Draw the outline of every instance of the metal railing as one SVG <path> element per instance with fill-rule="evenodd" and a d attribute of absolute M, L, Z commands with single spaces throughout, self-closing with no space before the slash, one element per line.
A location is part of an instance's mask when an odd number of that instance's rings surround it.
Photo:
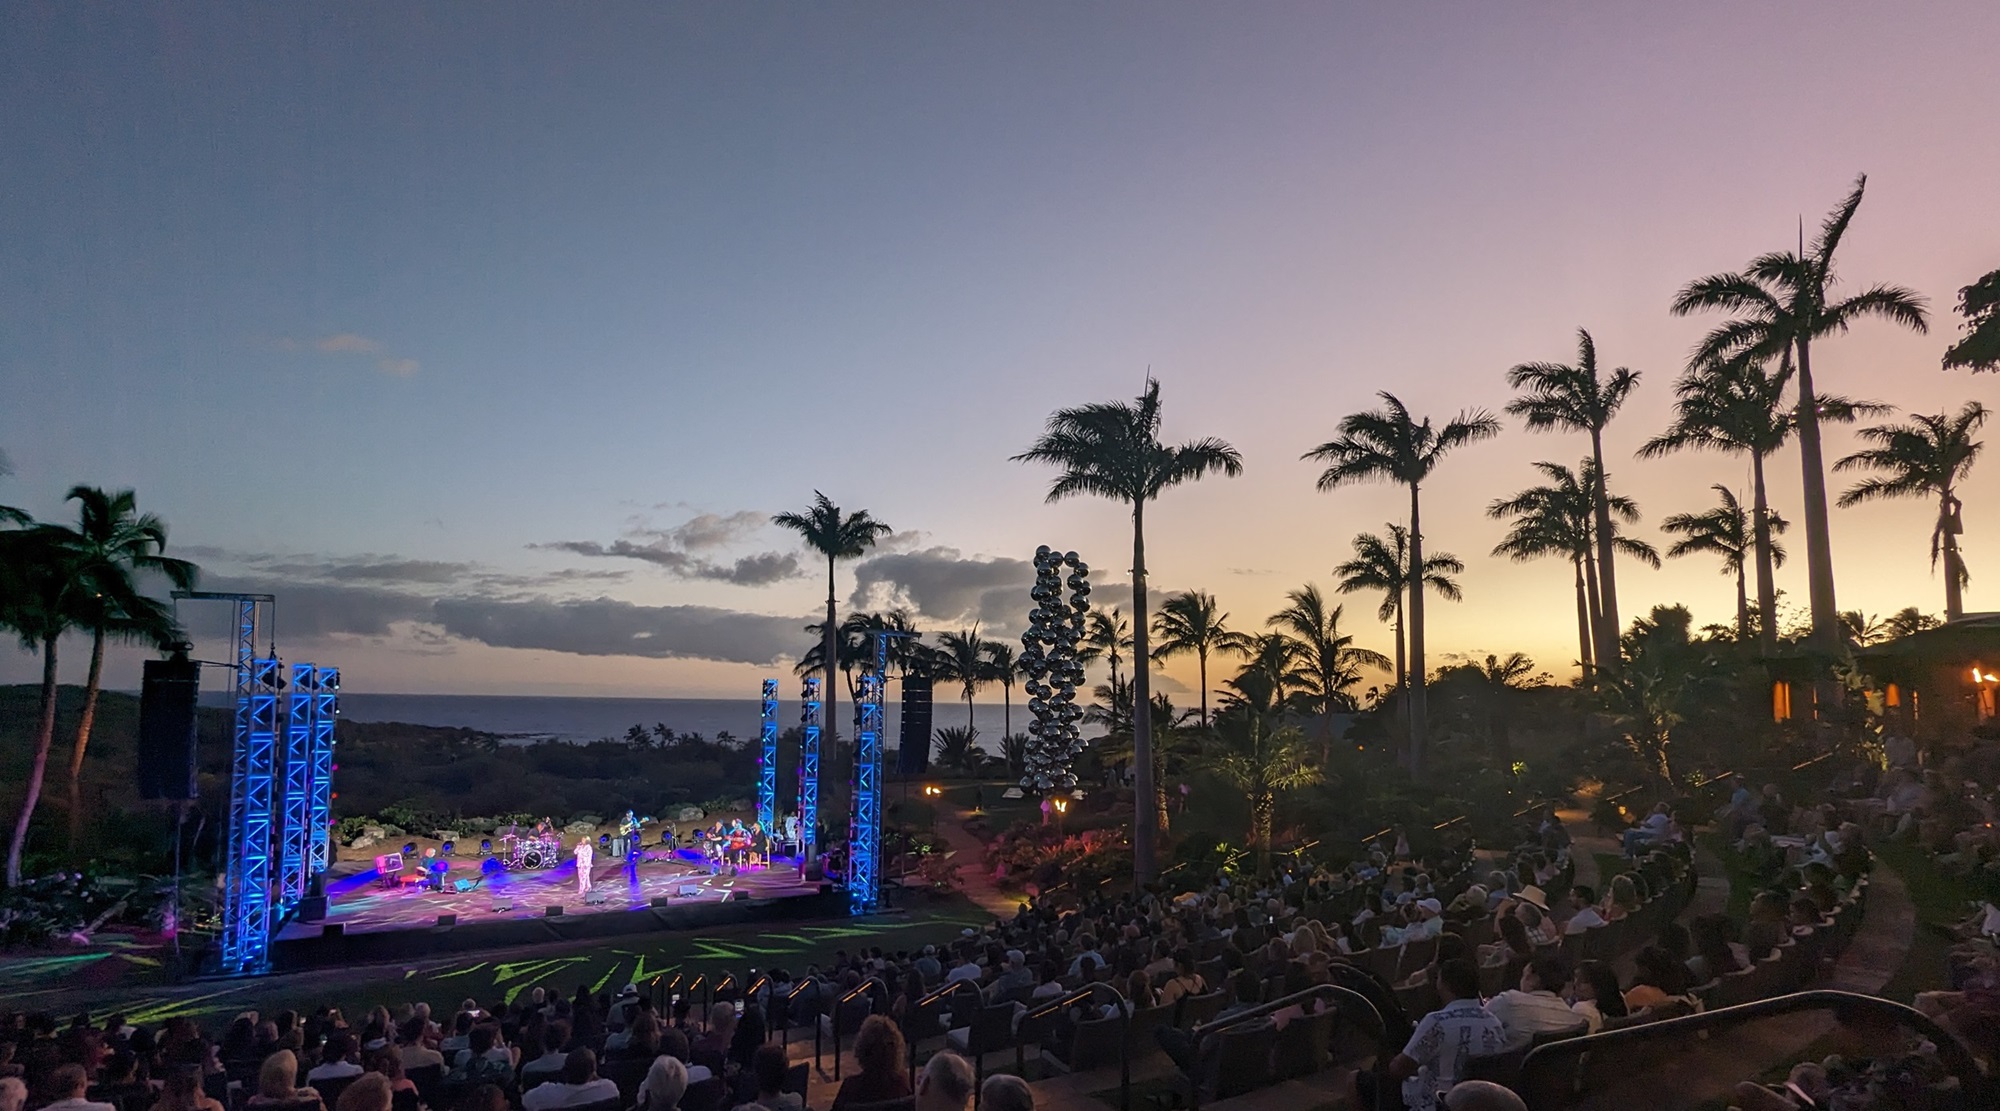
<path fill-rule="evenodd" d="M 1382 1038 L 1388 1029 L 1386 1021 L 1379 1008 L 1365 996 L 1351 989 L 1333 984 L 1321 984 L 1194 1027 L 1190 1032 L 1198 1067 L 1201 1043 L 1206 1038 L 1247 1022 L 1261 1019 L 1292 1005 L 1302 1005 L 1308 1000 L 1323 998 L 1357 1004 L 1375 1019 L 1375 1038 Z M 1189 1111 L 1199 1111 L 1202 1077 L 1194 1075 L 1189 1077 L 1191 1090 Z M 1383 1098 L 1387 1090 L 1386 1084 L 1377 1084 L 1377 1111 L 1384 1111 Z M 1378 1067 L 1381 1063 L 1381 1049 L 1378 1047 Z"/>
<path fill-rule="evenodd" d="M 854 988 L 836 997 L 830 1011 L 834 1053 L 835 1057 L 833 1076 L 835 1080 L 841 1079 L 841 1056 L 842 1020 L 845 1004 L 876 988 L 886 996 L 890 991 L 888 984 L 879 977 L 869 977 Z M 820 1024 L 815 1017 L 815 1038 L 814 1061 L 816 1070 L 821 1068 L 821 1047 Z"/>
<path fill-rule="evenodd" d="M 974 1007 L 984 1006 L 984 998 L 977 985 L 967 980 L 956 980 L 944 984 L 932 992 L 909 1004 L 910 1009 L 906 1014 L 905 1036 L 909 1070 L 914 1078 L 916 1067 L 917 1043 L 921 1039 L 910 1036 L 911 1032 L 907 1028 L 907 1020 L 911 1015 L 920 1014 L 927 1008 L 939 1001 L 966 991 L 972 992 Z"/>
<path fill-rule="evenodd" d="M 1130 1057 L 1131 1022 L 1135 1008 L 1129 998 L 1113 985 L 1100 981 L 1092 981 L 1057 998 L 1042 1002 L 1030 1008 L 1020 1017 L 1015 1031 L 1101 993 L 1109 993 L 1120 1021 L 1119 1057 L 1120 1065 L 1120 1111 L 1129 1111 L 1131 1082 Z M 1017 1036 L 1015 1040 L 1017 1072 L 1025 1076 L 1025 1041 Z"/>
<path fill-rule="evenodd" d="M 1532 1111 L 1555 1111 L 1571 1102 L 1569 1088 L 1582 1053 L 1713 1030 L 1767 1018 L 1815 1010 L 1835 1010 L 1837 1022 L 1844 1015 L 1861 1015 L 1895 1023 L 1917 1031 L 1936 1044 L 1940 1060 L 1974 1097 L 1994 1084 L 1959 1040 L 1928 1017 L 1910 1007 L 1881 998 L 1836 990 L 1811 990 L 1545 1044 L 1530 1050 L 1522 1064 L 1518 1091 Z"/>

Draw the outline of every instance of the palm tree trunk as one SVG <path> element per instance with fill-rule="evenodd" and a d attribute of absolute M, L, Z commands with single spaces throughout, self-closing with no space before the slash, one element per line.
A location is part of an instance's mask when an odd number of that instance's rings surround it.
<path fill-rule="evenodd" d="M 1597 473 L 1597 487 L 1593 512 L 1596 525 L 1596 546 L 1601 586 L 1601 610 L 1603 621 L 1598 628 L 1597 658 L 1615 663 L 1619 660 L 1618 636 L 1621 626 L 1618 610 L 1615 584 L 1614 537 L 1609 507 L 1608 476 L 1604 464 L 1600 430 L 1592 429 L 1592 451 Z"/>
<path fill-rule="evenodd" d="M 1756 566 L 1756 585 L 1759 615 L 1759 637 L 1760 653 L 1767 658 L 1776 654 L 1776 598 L 1772 544 L 1764 470 L 1764 457 L 1762 453 L 1753 453 L 1752 465 L 1753 487 L 1753 526 Z"/>
<path fill-rule="evenodd" d="M 1407 668 L 1405 645 L 1406 627 L 1404 609 L 1404 592 L 1400 588 L 1396 592 L 1395 611 L 1396 672 L 1395 684 L 1399 689 L 1406 682 Z"/>
<path fill-rule="evenodd" d="M 1260 877 L 1269 875 L 1275 804 L 1274 796 L 1267 791 L 1257 795 L 1253 802 L 1253 836 L 1258 849 L 1258 873 Z"/>
<path fill-rule="evenodd" d="M 1840 653 L 1842 641 L 1839 625 L 1831 554 L 1829 521 L 1817 399 L 1810 368 L 1809 342 L 1803 335 L 1795 340 L 1798 363 L 1798 397 L 1796 420 L 1801 456 L 1804 497 L 1803 517 L 1806 540 L 1813 647 L 1830 656 Z"/>
<path fill-rule="evenodd" d="M 1953 531 L 1952 508 L 1955 499 L 1951 490 L 1946 488 L 1941 499 L 1939 528 L 1943 531 L 1942 545 L 1945 574 L 1946 621 L 1954 621 L 1963 616 L 1961 553 L 1958 546 L 1957 533 Z"/>
<path fill-rule="evenodd" d="M 82 811 L 80 795 L 80 775 L 92 731 L 100 689 L 106 637 L 101 628 L 95 632 L 85 696 L 69 766 L 68 783 L 69 824 L 68 849 L 73 861 L 76 856 L 82 828 Z"/>
<path fill-rule="evenodd" d="M 35 752 L 22 803 L 7 856 L 5 877 L 8 888 L 18 887 L 22 881 L 21 866 L 24 847 L 30 823 L 42 789 L 53 739 L 56 714 L 58 643 L 56 638 L 50 637 L 43 641 L 44 664 Z"/>
<path fill-rule="evenodd" d="M 1749 611 L 1744 568 L 1740 556 L 1735 567 L 1735 578 L 1737 613 L 1737 624 L 1736 639 L 1739 644 L 1746 643 L 1749 635 Z"/>
<path fill-rule="evenodd" d="M 1206 662 L 1207 650 L 1205 646 L 1197 648 L 1199 679 L 1201 685 L 1200 700 L 1201 707 L 1200 711 L 1202 727 L 1205 733 L 1209 726 L 1208 691 L 1206 675 Z"/>
<path fill-rule="evenodd" d="M 1592 633 L 1593 665 L 1600 668 L 1616 664 L 1619 658 L 1615 648 L 1610 657 L 1602 653 L 1604 620 L 1601 604 L 1595 557 L 1590 553 L 1585 551 L 1582 560 L 1587 590 L 1588 606 Z"/>
<path fill-rule="evenodd" d="M 1586 676 L 1593 670 L 1593 652 L 1589 602 L 1584 576 L 1582 555 L 1572 553 L 1572 561 L 1576 600 L 1581 672 Z"/>
<path fill-rule="evenodd" d="M 836 750 L 838 733 L 837 690 L 840 683 L 835 590 L 835 558 L 828 556 L 829 586 L 822 640 L 824 688 L 822 698 L 824 703 L 823 726 L 828 735 L 823 751 Z"/>
<path fill-rule="evenodd" d="M 1003 690 L 1003 725 L 1002 748 L 1004 753 L 1006 742 L 1011 735 L 1011 681 L 1002 682 Z"/>
<path fill-rule="evenodd" d="M 1149 673 L 1149 650 L 1142 498 L 1133 504 L 1133 556 L 1132 569 L 1134 624 L 1133 728 L 1135 768 L 1135 817 L 1133 833 L 1135 888 L 1143 887 L 1155 875 L 1158 808 L 1155 795 Z"/>
<path fill-rule="evenodd" d="M 1406 576 L 1409 583 L 1409 642 L 1410 646 L 1409 673 L 1410 773 L 1414 781 L 1421 782 L 1423 777 L 1427 724 L 1426 701 L 1423 552 L 1420 518 L 1419 484 L 1412 482 L 1410 486 L 1410 518 L 1409 569 Z"/>

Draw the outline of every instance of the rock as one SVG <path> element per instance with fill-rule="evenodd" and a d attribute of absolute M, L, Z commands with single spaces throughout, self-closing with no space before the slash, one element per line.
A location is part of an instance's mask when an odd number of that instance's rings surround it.
<path fill-rule="evenodd" d="M 349 847 L 358 850 L 363 850 L 374 847 L 379 842 L 379 838 L 370 835 L 364 832 L 364 834 L 350 843 Z"/>
<path fill-rule="evenodd" d="M 699 806 L 684 806 L 676 813 L 676 820 L 684 822 L 692 821 L 697 822 L 705 820 L 707 816 L 706 812 Z"/>
<path fill-rule="evenodd" d="M 379 839 L 387 835 L 385 827 L 378 824 L 370 824 L 363 827 L 363 836 L 373 839 Z"/>
<path fill-rule="evenodd" d="M 432 834 L 433 838 L 440 841 L 455 841 L 461 838 L 461 832 L 454 830 L 435 830 Z"/>
<path fill-rule="evenodd" d="M 587 835 L 595 831 L 596 826 L 592 823 L 581 821 L 574 821 L 563 827 L 563 833 L 571 835 Z"/>

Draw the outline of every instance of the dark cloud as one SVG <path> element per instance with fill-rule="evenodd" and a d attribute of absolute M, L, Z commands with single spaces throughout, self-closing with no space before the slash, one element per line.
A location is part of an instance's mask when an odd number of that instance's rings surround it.
<path fill-rule="evenodd" d="M 704 606 L 642 606 L 614 599 L 501 601 L 472 598 L 453 598 L 437 601 L 434 610 L 437 622 L 448 634 L 498 647 L 547 650 L 582 655 L 705 659 L 756 664 L 769 664 L 799 652 L 810 639 L 802 630 L 807 619 L 750 614 Z"/>
<path fill-rule="evenodd" d="M 277 635 L 284 641 L 340 635 L 377 637 L 390 635 L 392 625 L 401 622 L 423 622 L 431 620 L 432 600 L 412 592 L 368 586 L 305 582 L 291 577 L 205 576 L 202 589 L 222 592 L 267 593 L 277 598 Z"/>
<path fill-rule="evenodd" d="M 1027 560 L 1008 558 L 967 558 L 951 547 L 933 547 L 921 550 L 874 555 L 856 565 L 856 588 L 850 604 L 863 609 L 905 607 L 934 623 L 969 625 L 975 621 L 997 634 L 1024 627 L 1031 604 L 1028 595 L 1034 579 L 1033 565 Z"/>
<path fill-rule="evenodd" d="M 618 540 L 608 545 L 593 541 L 561 541 L 531 546 L 540 549 L 562 551 L 595 558 L 625 558 L 644 562 L 660 567 L 680 578 L 733 583 L 738 585 L 758 586 L 798 577 L 802 574 L 797 555 L 772 551 L 741 557 L 732 562 L 717 562 L 692 555 L 663 539 L 643 544 L 627 540 Z"/>

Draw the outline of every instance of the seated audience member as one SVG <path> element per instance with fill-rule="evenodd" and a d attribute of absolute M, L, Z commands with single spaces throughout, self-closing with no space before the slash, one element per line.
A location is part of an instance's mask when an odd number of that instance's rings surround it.
<path fill-rule="evenodd" d="M 1624 994 L 1624 1001 L 1628 1010 L 1636 1012 L 1677 1000 L 1688 1000 L 1689 985 L 1687 971 L 1683 963 L 1658 946 L 1648 946 L 1637 955 L 1632 985 Z"/>
<path fill-rule="evenodd" d="M 955 1052 L 943 1051 L 932 1056 L 919 1075 L 916 1087 L 915 1111 L 968 1111 L 974 1092 L 974 1073 L 970 1064 Z"/>
<path fill-rule="evenodd" d="M 1531 960 L 1522 974 L 1517 988 L 1503 991 L 1487 1002 L 1486 1011 L 1500 1021 L 1510 1046 L 1524 1044 L 1536 1034 L 1571 1029 L 1587 1023 L 1556 993 L 1568 980 L 1560 959 L 1552 957 L 1537 957 Z"/>
<path fill-rule="evenodd" d="M 893 1022 L 885 1016 L 871 1015 L 862 1023 L 854 1045 L 854 1053 L 859 1068 L 856 1074 L 845 1079 L 834 1098 L 833 1107 L 838 1108 L 905 1098 L 912 1094 L 905 1068 L 906 1043 Z"/>
<path fill-rule="evenodd" d="M 1782 894 L 1766 891 L 1753 898 L 1749 910 L 1749 918 L 1744 931 L 1744 940 L 1751 965 L 1766 959 L 1789 936 L 1788 903 Z"/>
<path fill-rule="evenodd" d="M 357 1077 L 364 1071 L 356 1058 L 357 1050 L 354 1038 L 345 1031 L 337 1031 L 328 1038 L 322 1051 L 320 1063 L 307 1073 L 307 1083 Z"/>
<path fill-rule="evenodd" d="M 391 1050 L 386 1049 L 370 1055 L 366 1065 L 369 1072 L 382 1075 L 390 1082 L 392 1095 L 402 1092 L 416 1093 L 415 1083 L 406 1076 L 402 1066 L 400 1056 Z"/>
<path fill-rule="evenodd" d="M 1583 934 L 1588 930 L 1606 925 L 1607 921 L 1596 909 L 1597 898 L 1594 889 L 1586 885 L 1574 885 L 1569 894 L 1571 916 L 1564 926 L 1565 935 L 1573 936 Z"/>
<path fill-rule="evenodd" d="M 247 1106 L 262 1111 L 273 1108 L 297 1106 L 307 1108 L 324 1103 L 321 1095 L 311 1087 L 297 1087 L 298 1063 L 296 1055 L 289 1049 L 277 1051 L 266 1058 L 259 1068 L 256 1093 L 247 1100 Z"/>
<path fill-rule="evenodd" d="M 1453 961 L 1439 967 L 1438 989 L 1443 1005 L 1422 1018 L 1403 1050 L 1391 1060 L 1386 1070 L 1390 1079 L 1401 1082 L 1404 1106 L 1417 1109 L 1430 1109 L 1457 1081 L 1470 1057 L 1501 1053 L 1506 1047 L 1504 1030 L 1499 1020 L 1487 1012 L 1478 999 L 1478 970 L 1467 962 Z M 1360 1091 L 1361 1106 L 1375 1106 L 1372 1091 Z M 1361 1073 L 1356 1083 L 1364 1088 L 1372 1086 L 1373 1074 Z"/>
<path fill-rule="evenodd" d="M 653 1061 L 635 1099 L 634 1111 L 676 1111 L 689 1085 L 688 1069 L 680 1059 L 667 1053 L 663 1053 Z"/>
<path fill-rule="evenodd" d="M 555 1109 L 574 1107 L 621 1098 L 615 1082 L 597 1075 L 595 1052 L 581 1047 L 568 1052 L 559 1079 L 546 1082 L 524 1092 L 521 1098 L 523 1111 L 551 1111 Z"/>
<path fill-rule="evenodd" d="M 555 1080 L 567 1066 L 568 1056 L 566 1048 L 570 1034 L 570 1025 L 559 1020 L 546 1024 L 543 1028 L 539 1045 L 540 1055 L 523 1063 L 520 1069 L 520 1085 L 524 1092 L 542 1083 Z"/>
<path fill-rule="evenodd" d="M 498 1027 L 482 1024 L 474 1027 L 469 1036 L 467 1050 L 461 1051 L 450 1077 L 455 1084 L 469 1086 L 490 1083 L 506 1086 L 512 1084 L 515 1078 L 511 1054 L 503 1047 L 496 1044 Z"/>
<path fill-rule="evenodd" d="M 1158 1000 L 1163 1005 L 1173 1005 L 1184 996 L 1204 994 L 1209 987 L 1200 973 L 1196 971 L 1193 950 L 1183 947 L 1173 954 L 1174 976 L 1159 989 Z"/>
<path fill-rule="evenodd" d="M 757 1090 L 754 1105 L 766 1111 L 804 1111 L 803 1094 L 783 1091 L 790 1065 L 786 1050 L 780 1045 L 766 1044 L 758 1047 L 753 1059 L 752 1068 Z"/>
<path fill-rule="evenodd" d="M 1630 1012 L 1626 1006 L 1615 969 L 1607 963 L 1599 961 L 1586 961 L 1579 965 L 1572 979 L 1570 994 L 1572 1011 L 1584 1019 L 1589 1033 L 1599 1033 L 1607 1019 L 1626 1017 Z"/>
<path fill-rule="evenodd" d="M 1735 927 L 1732 921 L 1725 914 L 1704 914 L 1696 917 L 1691 923 L 1690 932 L 1695 953 L 1686 961 L 1692 982 L 1698 984 L 1707 983 L 1746 967 L 1747 950 L 1734 940 Z"/>
<path fill-rule="evenodd" d="M 341 1094 L 336 1103 L 335 1111 L 391 1111 L 393 1103 L 393 1094 L 389 1081 L 379 1074 L 370 1073 L 358 1076 Z"/>
<path fill-rule="evenodd" d="M 0 1076 L 0 1111 L 24 1111 L 27 1099 L 27 1090 L 24 1082 L 19 1076 Z"/>
<path fill-rule="evenodd" d="M 1020 1077 L 1009 1074 L 997 1073 L 988 1077 L 981 1086 L 978 1104 L 982 1111 L 1035 1111 L 1035 1101 L 1032 1090 L 1028 1083 Z"/>
<path fill-rule="evenodd" d="M 48 1092 L 58 1097 L 43 1106 L 42 1111 L 115 1111 L 110 1104 L 90 1101 L 86 1097 L 89 1086 L 88 1074 L 83 1064 L 62 1064 L 51 1075 L 46 1085 Z M 173 1075 L 177 1075 L 186 1070 L 177 1068 Z M 197 1067 L 195 1074 L 198 1082 L 200 1073 Z"/>
<path fill-rule="evenodd" d="M 1526 1104 L 1518 1094 L 1498 1083 L 1481 1080 L 1468 1080 L 1456 1084 L 1443 1098 L 1444 1111 L 1527 1111 Z"/>
<path fill-rule="evenodd" d="M 444 1062 L 442 1054 L 426 1045 L 425 1040 L 429 1025 L 428 1018 L 414 1014 L 397 1028 L 397 1051 L 405 1072 L 432 1066 L 442 1066 Z"/>
<path fill-rule="evenodd" d="M 454 1111 L 509 1111 L 509 1104 L 505 1093 L 500 1086 L 488 1083 L 480 1085 L 470 1090 L 458 1103 Z"/>

